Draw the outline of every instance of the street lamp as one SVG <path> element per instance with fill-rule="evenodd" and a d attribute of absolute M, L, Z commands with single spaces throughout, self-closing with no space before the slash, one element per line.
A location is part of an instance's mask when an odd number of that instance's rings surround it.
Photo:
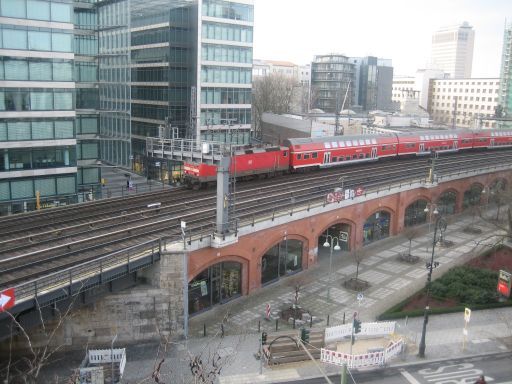
<path fill-rule="evenodd" d="M 425 346 L 426 328 L 428 322 L 429 302 L 430 291 L 433 268 L 435 268 L 440 264 L 434 261 L 435 246 L 438 240 L 437 237 L 437 232 L 439 228 L 440 236 L 441 237 L 447 226 L 446 219 L 445 221 L 442 217 L 438 217 L 435 224 L 434 234 L 433 238 L 432 247 L 431 257 L 430 262 L 426 262 L 426 267 L 428 271 L 427 277 L 426 290 L 426 299 L 423 324 L 422 333 L 421 339 L 419 347 L 419 352 L 418 356 L 424 359 L 426 344 Z"/>
<path fill-rule="evenodd" d="M 428 225 L 428 233 L 430 233 L 432 217 L 432 215 L 438 215 L 439 213 L 438 209 L 437 208 L 437 204 L 431 203 L 427 203 L 427 204 L 424 210 L 422 210 L 426 213 L 428 213 L 430 212 Z M 432 210 L 431 212 L 429 211 Z M 430 206 L 430 210 L 429 208 Z"/>
<path fill-rule="evenodd" d="M 326 240 L 323 245 L 323 247 L 328 248 L 330 248 L 329 269 L 328 289 L 327 292 L 327 299 L 330 300 L 331 279 L 332 273 L 332 262 L 333 250 L 340 251 L 341 249 L 340 245 L 339 244 L 339 239 L 338 237 L 334 237 L 330 235 L 326 235 Z M 335 240 L 336 241 L 336 245 L 334 245 Z M 329 243 L 329 239 L 330 237 L 330 241 Z"/>

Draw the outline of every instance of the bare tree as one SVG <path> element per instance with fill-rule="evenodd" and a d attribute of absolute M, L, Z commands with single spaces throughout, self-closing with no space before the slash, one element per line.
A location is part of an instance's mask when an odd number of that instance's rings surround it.
<path fill-rule="evenodd" d="M 256 137 L 261 138 L 261 117 L 264 112 L 272 112 L 278 114 L 288 113 L 291 111 L 296 83 L 293 79 L 280 74 L 270 74 L 270 75 L 258 78 L 253 81 L 253 100 L 252 104 L 253 110 L 253 115 Z"/>
<path fill-rule="evenodd" d="M 57 331 L 60 330 L 66 318 L 71 317 L 71 312 L 82 288 L 72 297 L 70 302 L 62 313 L 57 307 L 53 308 L 57 318 L 49 324 L 45 321 L 42 310 L 38 303 L 36 297 L 36 305 L 40 323 L 40 327 L 42 334 L 42 341 L 41 345 L 37 345 L 26 329 L 18 320 L 15 315 L 8 311 L 5 312 L 11 320 L 11 332 L 9 342 L 9 356 L 8 361 L 5 366 L 0 372 L 0 377 L 5 375 L 5 383 L 23 383 L 30 384 L 39 382 L 39 377 L 42 369 L 50 362 L 52 357 L 64 347 L 56 342 Z M 21 357 L 13 358 L 12 353 L 13 339 L 15 336 L 15 330 L 17 330 L 25 342 L 26 352 Z"/>

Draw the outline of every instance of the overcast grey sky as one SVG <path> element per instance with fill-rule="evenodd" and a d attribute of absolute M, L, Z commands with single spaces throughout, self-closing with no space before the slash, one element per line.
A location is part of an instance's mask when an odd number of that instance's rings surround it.
<path fill-rule="evenodd" d="M 392 60 L 395 74 L 402 75 L 414 75 L 416 69 L 425 67 L 430 55 L 432 33 L 441 27 L 460 24 L 464 21 L 468 21 L 475 31 L 475 39 L 472 77 L 499 77 L 505 19 L 512 21 L 512 0 L 315 0 L 311 1 L 299 0 L 255 0 L 254 58 L 261 59 L 290 61 L 300 65 L 311 62 L 315 54 L 340 53 L 350 56 L 364 56 L 371 55 Z"/>

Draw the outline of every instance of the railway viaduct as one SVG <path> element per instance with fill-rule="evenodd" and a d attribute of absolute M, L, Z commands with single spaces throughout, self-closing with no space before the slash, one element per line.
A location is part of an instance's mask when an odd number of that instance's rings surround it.
<path fill-rule="evenodd" d="M 136 273 L 135 278 L 115 293 L 101 287 L 81 301 L 81 306 L 60 322 L 53 320 L 52 326 L 59 325 L 51 344 L 80 347 L 87 343 L 108 345 L 116 334 L 118 343 L 131 343 L 170 335 L 178 337 L 186 335 L 189 316 L 238 297 L 249 295 L 265 285 L 312 267 L 318 262 L 318 247 L 326 240 L 327 231 L 339 241 L 345 251 L 359 249 L 380 238 L 400 234 L 407 225 L 424 223 L 431 219 L 424 211 L 424 207 L 435 207 L 447 214 L 462 212 L 470 199 L 486 200 L 482 191 L 490 191 L 500 185 L 510 185 L 512 173 L 505 169 L 489 173 L 474 173 L 444 178 L 435 183 L 422 181 L 392 185 L 384 189 L 368 191 L 360 196 L 330 203 L 298 207 L 240 226 L 237 232 L 222 237 L 191 239 L 178 243 L 162 243 L 159 262 Z M 34 329 L 32 336 L 34 345 L 45 342 L 41 330 Z M 107 294 L 96 300 L 86 300 L 102 290 Z M 342 242 L 341 232 L 346 233 L 346 242 Z M 342 252 L 340 257 L 350 257 L 348 252 Z M 17 341 L 23 344 L 23 338 L 19 335 Z"/>

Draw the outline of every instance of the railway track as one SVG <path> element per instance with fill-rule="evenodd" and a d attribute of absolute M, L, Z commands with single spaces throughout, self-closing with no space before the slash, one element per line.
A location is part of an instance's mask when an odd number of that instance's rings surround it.
<path fill-rule="evenodd" d="M 84 213 L 76 206 L 71 209 L 57 209 L 45 218 L 42 212 L 37 214 L 37 219 L 29 220 L 23 215 L 19 215 L 20 223 L 13 217 L 0 220 L 0 228 L 16 227 L 10 230 L 9 236 L 0 236 L 0 287 L 14 284 L 74 265 L 160 237 L 181 238 L 180 222 L 185 219 L 189 233 L 207 235 L 213 233 L 215 220 L 215 191 L 191 191 L 178 189 L 171 192 L 157 193 L 136 198 L 127 198 L 113 205 L 106 201 L 93 207 L 88 204 L 83 205 Z M 345 188 L 363 186 L 367 189 L 391 183 L 426 177 L 428 166 L 426 159 L 413 158 L 404 160 L 369 164 L 365 166 L 344 167 L 255 182 L 237 183 L 235 196 L 236 208 L 235 216 L 238 221 L 244 222 L 280 209 L 323 199 L 327 193 L 340 186 L 339 176 L 345 176 Z M 481 167 L 483 163 L 494 164 L 498 162 L 512 164 L 512 151 L 498 151 L 494 154 L 475 152 L 462 155 L 441 157 L 437 162 L 438 174 L 449 173 L 468 165 Z M 160 206 L 148 208 L 148 204 L 155 203 L 155 199 L 159 200 Z M 52 221 L 42 228 L 35 225 L 48 220 Z M 27 225 L 29 233 L 24 233 L 23 225 Z M 103 207 L 109 214 L 101 213 Z"/>

